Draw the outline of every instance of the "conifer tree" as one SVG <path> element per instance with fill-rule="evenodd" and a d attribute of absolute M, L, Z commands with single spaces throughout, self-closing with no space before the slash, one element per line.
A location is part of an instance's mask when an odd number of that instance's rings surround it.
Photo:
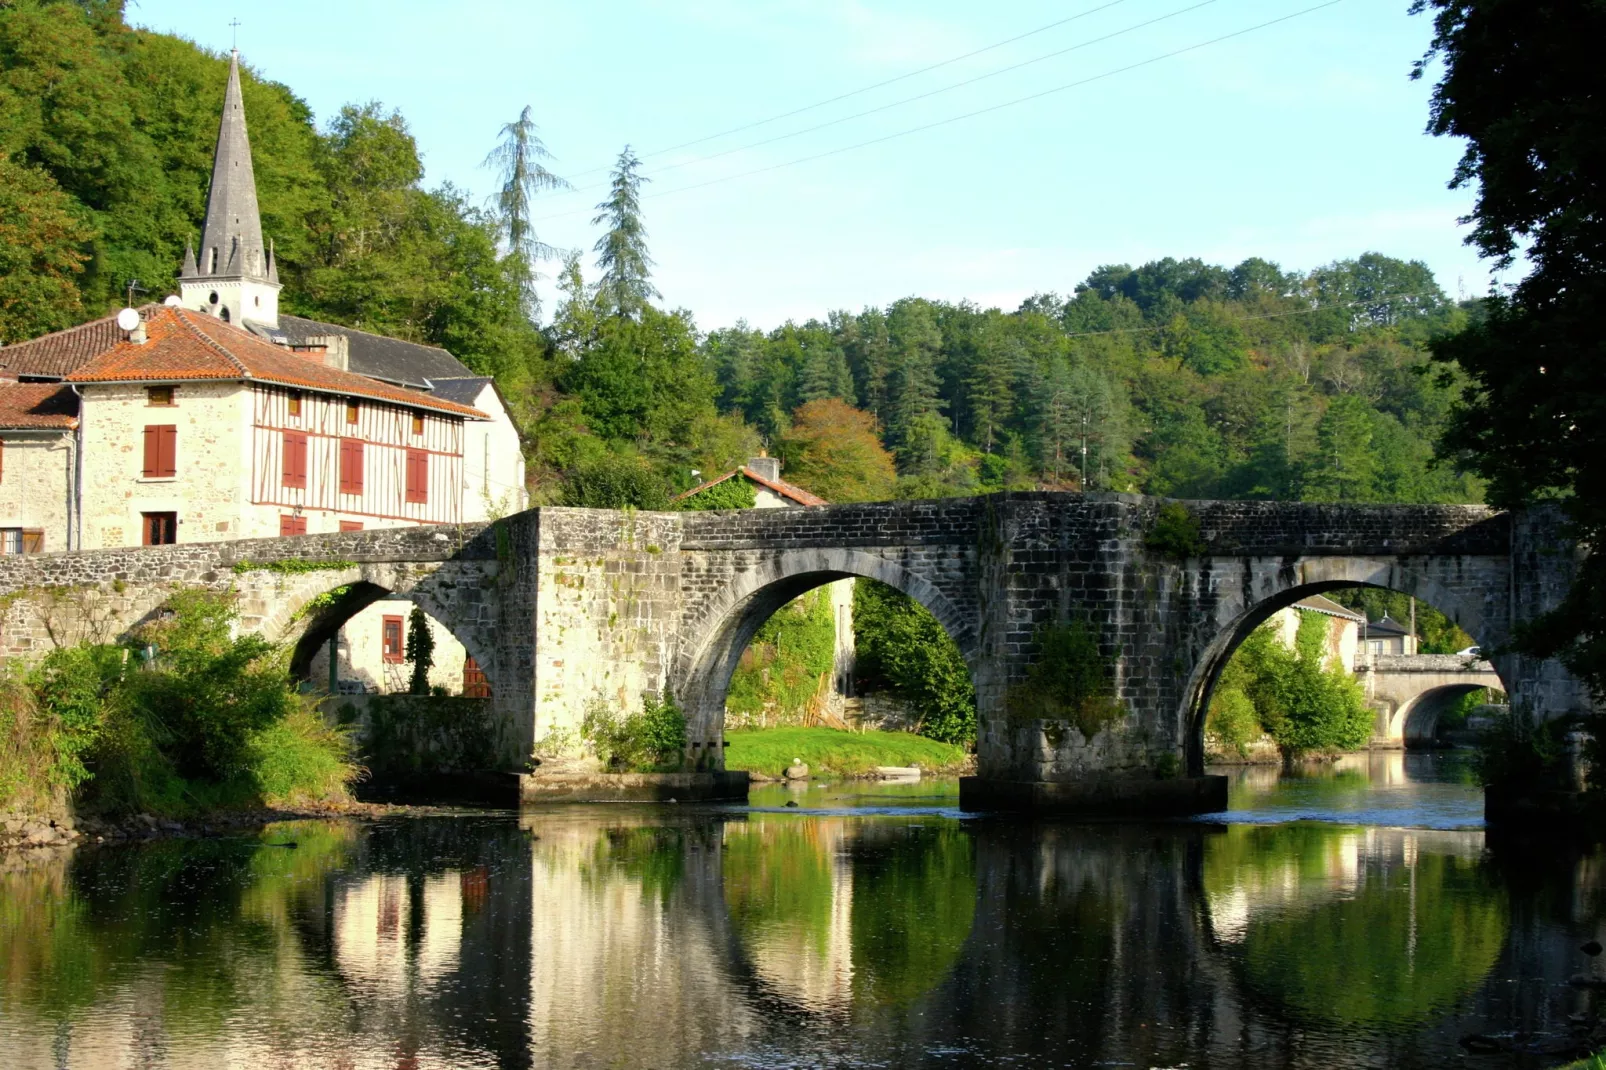
<path fill-rule="evenodd" d="M 518 119 L 501 127 L 501 142 L 487 156 L 481 166 L 494 169 L 503 182 L 495 197 L 498 226 L 509 253 L 520 261 L 521 296 L 527 315 L 534 320 L 539 312 L 538 296 L 534 288 L 536 262 L 554 257 L 554 248 L 539 240 L 533 227 L 532 205 L 535 195 L 544 190 L 572 189 L 568 182 L 548 169 L 542 161 L 553 159 L 538 134 L 538 129 L 531 116 L 532 109 L 527 104 Z"/>
<path fill-rule="evenodd" d="M 649 180 L 639 175 L 640 160 L 627 144 L 621 152 L 612 175 L 611 189 L 608 198 L 596 206 L 599 213 L 592 221 L 594 225 L 604 225 L 608 228 L 594 247 L 602 277 L 599 284 L 599 297 L 617 315 L 635 317 L 652 298 L 661 296 L 649 281 L 653 262 L 647 252 L 646 233 L 639 202 L 641 184 Z"/>

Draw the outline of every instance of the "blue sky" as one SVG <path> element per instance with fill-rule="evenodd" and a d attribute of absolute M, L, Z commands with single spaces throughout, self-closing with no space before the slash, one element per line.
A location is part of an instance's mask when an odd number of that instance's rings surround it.
<path fill-rule="evenodd" d="M 1322 0 L 1033 0 L 988 4 L 927 0 L 601 0 L 575 5 L 477 0 L 449 5 L 396 2 L 278 0 L 239 11 L 242 58 L 303 96 L 321 121 L 349 101 L 378 100 L 403 112 L 423 152 L 429 184 L 448 181 L 485 197 L 494 181 L 479 165 L 502 125 L 530 104 L 556 164 L 582 191 L 540 198 L 538 235 L 555 246 L 588 250 L 598 235 L 590 220 L 610 163 L 626 142 L 647 159 L 645 214 L 665 303 L 690 309 L 704 330 L 745 319 L 760 328 L 916 295 L 1011 307 L 1034 291 L 1068 292 L 1097 265 L 1190 255 L 1229 265 L 1254 254 L 1300 269 L 1373 250 L 1428 262 L 1449 294 L 1483 292 L 1490 278 L 1455 220 L 1471 207 L 1471 192 L 1445 189 L 1462 146 L 1424 134 L 1431 83 L 1407 79 L 1431 32 L 1427 17 L 1407 15 L 1408 0 L 1347 0 L 1162 60 L 1157 57 L 1308 9 Z M 201 0 L 140 0 L 129 20 L 226 51 L 234 11 Z M 775 122 L 679 149 L 674 147 L 915 71 L 1063 20 L 1022 40 Z M 1084 84 L 864 147 L 856 145 L 1077 82 Z"/>

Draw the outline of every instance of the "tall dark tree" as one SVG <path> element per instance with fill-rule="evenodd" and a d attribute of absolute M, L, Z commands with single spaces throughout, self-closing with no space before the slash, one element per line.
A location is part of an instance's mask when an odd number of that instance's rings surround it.
<path fill-rule="evenodd" d="M 1490 294 L 1482 321 L 1434 347 L 1436 357 L 1457 363 L 1472 380 L 1472 391 L 1453 413 L 1445 443 L 1490 479 L 1490 500 L 1509 507 L 1553 497 L 1564 501 L 1579 536 L 1592 549 L 1564 603 L 1524 637 L 1532 654 L 1559 654 L 1597 693 L 1606 697 L 1606 336 L 1599 328 L 1600 310 L 1606 306 L 1606 109 L 1606 65 L 1600 62 L 1599 43 L 1606 38 L 1606 4 L 1596 0 L 1418 0 L 1412 10 L 1435 12 L 1433 44 L 1415 74 L 1440 59 L 1444 70 L 1434 93 L 1429 131 L 1467 140 L 1451 185 L 1478 189 L 1470 242 L 1499 267 L 1508 267 L 1525 244 L 1531 270 L 1511 292 Z"/>
<path fill-rule="evenodd" d="M 643 222 L 639 200 L 641 184 L 651 180 L 639 175 L 640 160 L 627 144 L 620 154 L 613 171 L 609 197 L 597 206 L 599 213 L 592 221 L 594 225 L 605 225 L 607 230 L 594 246 L 602 276 L 599 285 L 599 296 L 617 315 L 637 316 L 650 299 L 661 296 L 649 280 L 654 263 L 648 254 L 646 242 L 647 232 Z"/>
<path fill-rule="evenodd" d="M 533 223 L 532 207 L 535 196 L 541 191 L 571 189 L 569 182 L 547 169 L 544 161 L 554 159 L 539 136 L 538 129 L 531 116 L 532 108 L 526 105 L 518 119 L 501 127 L 499 143 L 481 165 L 495 171 L 503 183 L 494 197 L 498 225 L 509 254 L 517 258 L 522 269 L 520 292 L 527 315 L 534 319 L 539 315 L 539 302 L 535 288 L 536 264 L 555 255 L 554 248 L 538 239 Z"/>

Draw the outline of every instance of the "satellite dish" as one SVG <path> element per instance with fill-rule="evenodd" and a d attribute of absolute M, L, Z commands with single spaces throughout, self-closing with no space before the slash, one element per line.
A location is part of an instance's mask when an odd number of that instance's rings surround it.
<path fill-rule="evenodd" d="M 140 324 L 140 315 L 134 308 L 124 308 L 117 314 L 116 321 L 118 328 L 126 332 L 133 332 Z"/>
<path fill-rule="evenodd" d="M 164 299 L 163 304 L 169 307 L 178 307 L 182 304 L 181 299 L 178 295 L 170 295 Z"/>

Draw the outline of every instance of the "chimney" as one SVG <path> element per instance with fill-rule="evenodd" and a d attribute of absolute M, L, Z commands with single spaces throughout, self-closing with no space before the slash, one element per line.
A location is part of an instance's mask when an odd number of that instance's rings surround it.
<path fill-rule="evenodd" d="M 750 458 L 747 463 L 747 467 L 754 473 L 769 481 L 776 482 L 780 481 L 780 459 L 762 456 L 755 458 Z"/>
<path fill-rule="evenodd" d="M 295 351 L 303 354 L 309 358 L 326 366 L 344 371 L 349 370 L 349 348 L 347 336 L 338 334 L 310 336 L 302 343 L 293 347 Z"/>

